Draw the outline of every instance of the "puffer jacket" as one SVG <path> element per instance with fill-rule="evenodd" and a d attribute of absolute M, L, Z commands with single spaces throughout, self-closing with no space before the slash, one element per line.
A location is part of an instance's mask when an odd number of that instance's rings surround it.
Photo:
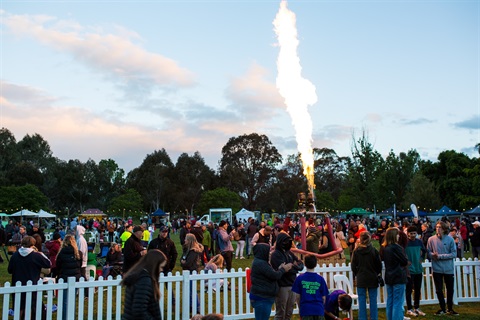
<path fill-rule="evenodd" d="M 287 233 L 281 232 L 277 237 L 276 246 L 274 252 L 272 253 L 270 261 L 272 266 L 275 270 L 278 270 L 279 266 L 283 263 L 287 264 L 290 263 L 294 264 L 292 268 L 287 272 L 279 279 L 278 283 L 280 287 L 291 287 L 295 281 L 297 273 L 304 268 L 303 262 L 298 259 L 289 249 L 285 250 L 283 246 L 284 243 L 292 243 L 292 239 Z"/>
<path fill-rule="evenodd" d="M 269 258 L 270 246 L 267 244 L 259 243 L 254 246 L 253 249 L 254 258 L 251 269 L 251 282 L 252 284 L 250 294 L 250 299 L 255 300 L 255 297 L 259 297 L 269 299 L 273 299 L 277 295 L 279 288 L 278 281 L 286 271 L 282 268 L 279 268 L 276 272 L 268 262 Z"/>
<path fill-rule="evenodd" d="M 146 270 L 142 270 L 139 275 L 131 275 L 131 279 L 125 278 L 123 283 L 126 287 L 125 296 L 124 311 L 122 316 L 122 320 L 145 319 L 151 319 L 160 320 L 162 319 L 158 301 L 155 301 L 152 281 L 151 277 Z"/>
<path fill-rule="evenodd" d="M 354 251 L 351 262 L 351 269 L 354 274 L 356 281 L 357 287 L 362 288 L 378 288 L 378 279 L 377 275 L 381 273 L 382 269 L 382 265 L 379 253 L 372 245 L 364 246 L 359 245 Z"/>
<path fill-rule="evenodd" d="M 403 248 L 397 244 L 391 244 L 383 248 L 382 252 L 382 256 L 385 266 L 385 282 L 387 285 L 406 284 L 407 282 L 407 268 L 408 260 Z"/>
<path fill-rule="evenodd" d="M 72 246 L 68 246 L 61 249 L 57 257 L 56 264 L 58 271 L 59 278 L 63 279 L 66 282 L 69 277 L 75 277 L 77 281 L 80 279 L 81 275 L 80 269 L 82 264 L 82 254 L 79 250 L 80 258 L 79 260 L 75 259 L 74 250 Z"/>

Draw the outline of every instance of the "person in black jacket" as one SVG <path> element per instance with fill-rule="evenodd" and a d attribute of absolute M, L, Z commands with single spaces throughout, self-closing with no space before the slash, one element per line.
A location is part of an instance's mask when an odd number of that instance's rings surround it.
<path fill-rule="evenodd" d="M 81 276 L 82 256 L 82 252 L 78 249 L 75 237 L 72 235 L 67 235 L 64 240 L 61 248 L 57 256 L 56 263 L 57 271 L 59 279 L 63 279 L 64 282 L 67 282 L 69 277 L 74 277 L 77 282 Z M 67 293 L 67 288 L 63 292 L 63 310 L 62 319 L 67 319 L 68 304 Z"/>
<path fill-rule="evenodd" d="M 379 253 L 371 244 L 371 234 L 367 231 L 365 231 L 360 234 L 360 241 L 356 249 L 354 250 L 351 261 L 351 269 L 356 279 L 357 291 L 359 298 L 359 313 L 358 320 L 367 320 L 367 290 L 368 294 L 370 307 L 370 320 L 378 320 L 377 296 L 379 283 L 378 282 L 378 275 L 381 274 L 382 269 L 382 265 Z"/>
<path fill-rule="evenodd" d="M 263 243 L 257 243 L 253 248 L 254 259 L 251 268 L 251 282 L 252 284 L 249 297 L 254 310 L 255 318 L 257 320 L 268 320 L 270 316 L 271 310 L 276 296 L 279 290 L 279 286 L 277 282 L 282 276 L 292 268 L 292 263 L 282 263 L 277 270 L 273 269 L 269 262 L 270 245 Z"/>
<path fill-rule="evenodd" d="M 145 255 L 147 251 L 142 245 L 141 240 L 143 236 L 144 229 L 140 226 L 134 226 L 132 235 L 128 238 L 123 249 L 124 257 L 123 272 L 126 273 L 133 265 L 139 261 L 141 257 Z"/>
<path fill-rule="evenodd" d="M 395 227 L 392 227 L 387 229 L 384 241 L 382 244 L 381 253 L 385 266 L 385 282 L 387 289 L 387 303 L 386 305 L 387 319 L 395 320 L 404 318 L 403 314 L 404 310 L 405 293 L 407 280 L 407 269 L 408 259 L 403 248 L 399 245 L 400 233 L 399 229 Z"/>
<path fill-rule="evenodd" d="M 291 290 L 296 278 L 297 273 L 304 268 L 303 262 L 298 259 L 290 250 L 292 248 L 293 240 L 287 233 L 282 231 L 278 234 L 274 251 L 271 256 L 271 265 L 277 271 L 281 265 L 284 264 L 292 263 L 292 269 L 282 275 L 282 276 L 278 281 L 279 291 L 275 299 L 275 308 L 276 310 L 275 319 L 289 319 L 292 317 L 296 296 Z"/>
<path fill-rule="evenodd" d="M 168 235 L 168 227 L 162 226 L 159 231 L 158 237 L 151 241 L 149 245 L 147 250 L 149 251 L 153 249 L 158 249 L 164 253 L 167 259 L 167 265 L 164 267 L 163 272 L 164 275 L 167 276 L 169 272 L 173 272 L 176 262 L 178 255 L 176 247 L 173 241 L 167 237 Z"/>
<path fill-rule="evenodd" d="M 25 236 L 21 241 L 21 247 L 12 256 L 9 262 L 8 271 L 12 276 L 12 283 L 15 287 L 19 281 L 23 287 L 26 285 L 28 281 L 32 281 L 33 284 L 37 284 L 40 278 L 40 273 L 42 268 L 50 268 L 51 266 L 50 260 L 42 253 L 37 251 L 35 245 L 36 242 L 34 238 L 30 236 Z M 26 293 L 21 293 L 20 311 L 20 318 L 23 319 L 24 317 L 26 301 Z M 32 292 L 31 316 L 33 320 L 36 310 L 36 292 Z M 15 301 L 13 301 L 13 305 L 15 305 Z"/>
<path fill-rule="evenodd" d="M 157 249 L 153 249 L 148 251 L 144 257 L 124 275 L 124 277 L 120 284 L 126 287 L 124 309 L 122 316 L 122 320 L 142 319 L 148 319 L 161 320 L 162 318 L 160 311 L 159 302 L 161 297 L 159 287 L 158 279 L 162 270 L 167 264 L 167 259 L 163 253 Z"/>

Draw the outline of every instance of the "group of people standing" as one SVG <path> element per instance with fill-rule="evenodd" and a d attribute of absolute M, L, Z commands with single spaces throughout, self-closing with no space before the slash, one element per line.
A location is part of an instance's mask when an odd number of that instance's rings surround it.
<path fill-rule="evenodd" d="M 440 308 L 434 315 L 459 315 L 453 308 L 454 272 L 454 259 L 457 254 L 457 247 L 454 240 L 449 234 L 449 227 L 444 221 L 438 221 L 435 225 L 436 232 L 428 240 L 426 248 L 418 235 L 416 226 L 407 226 L 403 231 L 396 227 L 387 228 L 383 237 L 379 251 L 372 246 L 370 233 L 366 231 L 362 232 L 351 257 L 351 268 L 354 274 L 359 298 L 359 320 L 367 320 L 367 294 L 369 302 L 370 320 L 378 320 L 377 301 L 377 290 L 384 280 L 387 289 L 387 303 L 386 308 L 387 320 L 406 320 L 410 317 L 425 316 L 424 312 L 420 309 L 420 297 L 423 278 L 422 260 L 426 258 L 432 261 L 433 278 Z M 382 261 L 384 262 L 385 270 L 384 279 L 382 277 Z M 405 298 L 407 306 L 406 317 L 404 313 L 404 308 Z M 443 290 L 445 284 L 447 302 Z M 412 304 L 412 292 L 414 293 Z"/>

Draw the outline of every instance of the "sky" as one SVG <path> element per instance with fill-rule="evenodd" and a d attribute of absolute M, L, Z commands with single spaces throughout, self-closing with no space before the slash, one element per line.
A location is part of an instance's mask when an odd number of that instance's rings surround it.
<path fill-rule="evenodd" d="M 9 129 L 19 142 L 26 134 L 40 134 L 50 145 L 54 156 L 64 160 L 112 159 L 127 172 L 139 166 L 147 155 L 164 148 L 175 164 L 179 154 L 199 152 L 212 169 L 217 169 L 223 147 L 230 138 L 254 132 L 267 135 L 284 158 L 297 152 L 294 129 L 284 101 L 276 86 L 278 42 L 272 25 L 281 1 L 245 0 L 133 1 L 22 1 L 2 0 L 0 6 L 0 126 Z M 391 150 L 396 154 L 416 148 L 422 159 L 435 161 L 443 150 L 453 150 L 477 157 L 474 147 L 480 140 L 480 1 L 419 1 L 290 0 L 287 7 L 296 14 L 299 44 L 298 49 L 302 76 L 315 86 L 318 101 L 308 108 L 313 124 L 312 147 L 331 148 L 340 156 L 351 156 L 352 143 L 365 132 L 374 148 L 385 157 Z"/>

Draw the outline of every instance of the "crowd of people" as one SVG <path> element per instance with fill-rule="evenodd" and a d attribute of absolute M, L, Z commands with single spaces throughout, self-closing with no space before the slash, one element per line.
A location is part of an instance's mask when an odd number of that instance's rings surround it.
<path fill-rule="evenodd" d="M 35 222 L 22 225 L 10 221 L 5 229 L 0 228 L 0 242 L 13 244 L 17 249 L 10 259 L 8 270 L 12 275 L 12 282 L 38 281 L 42 274 L 66 281 L 68 277 L 87 278 L 86 269 L 92 255 L 96 256 L 84 237 L 86 229 L 95 230 L 110 243 L 102 276 L 123 274 L 122 285 L 126 287 L 125 319 L 133 319 L 142 311 L 147 318 L 160 319 L 158 306 L 159 296 L 157 280 L 160 274 L 166 276 L 173 271 L 178 261 L 182 270 L 195 271 L 205 270 L 214 273 L 233 269 L 234 259 L 249 259 L 252 255 L 250 299 L 257 319 L 267 319 L 275 303 L 275 319 L 290 319 L 296 302 L 299 307 L 302 319 L 338 319 L 340 310 L 351 312 L 351 298 L 341 290 L 329 292 L 324 279 L 313 271 L 318 263 L 315 254 L 324 254 L 335 250 L 334 262 L 345 262 L 346 254 L 340 248 L 348 251 L 359 299 L 358 319 L 378 320 L 377 299 L 378 286 L 387 285 L 387 320 L 402 320 L 426 315 L 420 308 L 420 295 L 423 278 L 422 262 L 426 259 L 432 261 L 433 278 L 440 308 L 435 314 L 459 315 L 453 308 L 454 272 L 453 258 L 462 258 L 465 252 L 472 251 L 472 257 L 477 258 L 480 252 L 480 222 L 467 219 L 442 220 L 433 223 L 415 218 L 401 221 L 366 219 L 332 219 L 331 224 L 326 224 L 321 217 L 307 219 L 305 227 L 305 250 L 313 254 L 304 255 L 303 262 L 290 249 L 301 247 L 299 222 L 288 217 L 283 220 L 260 221 L 250 218 L 246 221 L 223 221 L 206 225 L 190 220 L 174 221 L 175 228 L 172 224 L 159 226 L 157 237 L 153 238 L 154 227 L 145 222 L 134 226 L 131 221 L 84 221 L 72 220 L 67 228 L 58 228 L 48 242 L 42 229 Z M 209 283 L 215 290 L 229 290 L 229 283 L 220 280 Z M 169 235 L 178 232 L 182 249 L 180 254 Z M 198 312 L 200 302 L 196 293 L 190 291 L 191 303 L 196 302 Z M 25 295 L 21 295 L 20 311 L 22 315 L 25 307 Z M 374 238 L 381 244 L 378 251 L 372 244 Z M 69 306 L 64 298 L 64 319 Z M 382 260 L 386 268 L 382 278 Z M 298 275 L 305 267 L 306 273 Z"/>

